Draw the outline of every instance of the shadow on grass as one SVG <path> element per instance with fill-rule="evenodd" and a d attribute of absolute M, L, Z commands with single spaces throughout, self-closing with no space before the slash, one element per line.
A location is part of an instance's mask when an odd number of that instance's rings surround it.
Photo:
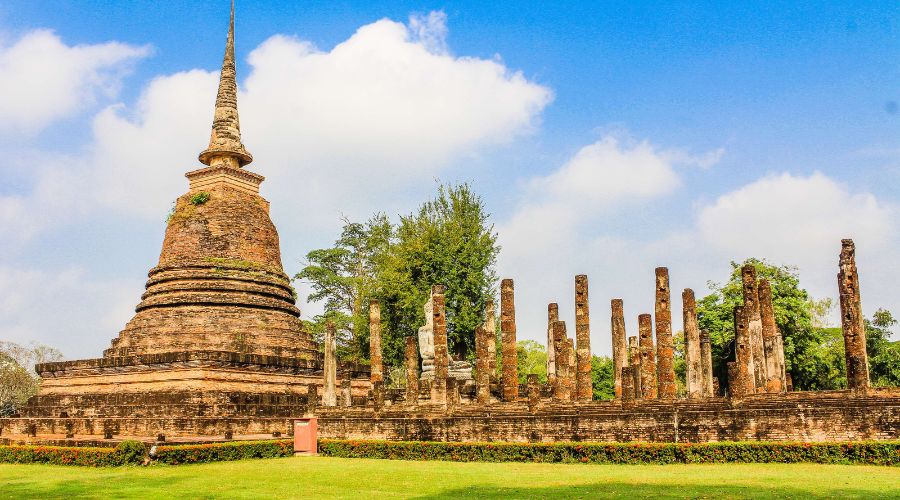
<path fill-rule="evenodd" d="M 706 485 L 667 483 L 661 484 L 641 484 L 605 482 L 593 484 L 552 487 L 499 487 L 487 485 L 477 485 L 450 490 L 436 494 L 412 497 L 420 500 L 454 498 L 501 498 L 505 499 L 586 498 L 830 498 L 897 498 L 898 492 L 884 491 L 880 492 L 855 488 L 829 488 L 818 484 L 814 490 L 782 486 L 766 487 L 751 485 Z"/>

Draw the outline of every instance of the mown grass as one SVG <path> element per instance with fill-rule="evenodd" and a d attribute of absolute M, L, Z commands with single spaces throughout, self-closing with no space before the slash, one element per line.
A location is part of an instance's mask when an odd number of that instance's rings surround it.
<path fill-rule="evenodd" d="M 314 457 L 285 458 L 177 466 L 90 468 L 35 465 L 0 465 L 0 498 L 307 498 L 598 498 L 621 497 L 689 498 L 693 497 L 764 498 L 832 497 L 853 498 L 900 497 L 900 467 L 795 464 L 637 465 L 575 465 L 551 464 L 420 462 Z"/>

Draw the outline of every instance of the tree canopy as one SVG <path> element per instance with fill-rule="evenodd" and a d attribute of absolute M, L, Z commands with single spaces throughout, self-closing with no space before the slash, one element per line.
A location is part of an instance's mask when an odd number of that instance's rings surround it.
<path fill-rule="evenodd" d="M 313 319 L 311 329 L 316 333 L 323 331 L 325 321 L 333 320 L 339 329 L 340 355 L 363 359 L 368 358 L 368 309 L 370 299 L 380 300 L 382 319 L 382 346 L 385 364 L 397 366 L 402 363 L 405 336 L 414 335 L 425 322 L 423 307 L 434 284 L 445 284 L 448 340 L 451 351 L 461 358 L 474 352 L 474 329 L 482 323 L 485 303 L 495 292 L 497 279 L 494 267 L 499 248 L 496 244 L 497 237 L 481 198 L 466 184 L 439 186 L 436 196 L 422 204 L 416 212 L 401 217 L 395 225 L 383 214 L 377 214 L 364 224 L 345 220 L 341 236 L 332 248 L 314 250 L 307 255 L 308 264 L 294 277 L 309 283 L 313 291 L 308 300 L 325 302 L 325 313 Z"/>

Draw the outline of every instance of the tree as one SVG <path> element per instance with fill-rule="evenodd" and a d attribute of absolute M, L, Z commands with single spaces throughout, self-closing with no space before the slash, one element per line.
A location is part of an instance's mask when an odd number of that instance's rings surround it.
<path fill-rule="evenodd" d="M 383 360 L 387 365 L 402 366 L 405 337 L 414 335 L 425 322 L 423 307 L 429 298 L 432 285 L 445 285 L 448 342 L 451 350 L 458 357 L 472 356 L 474 349 L 474 330 L 483 320 L 484 305 L 495 291 L 497 278 L 494 268 L 499 247 L 482 200 L 466 184 L 439 186 L 436 198 L 424 203 L 416 212 L 400 218 L 399 224 L 393 225 L 384 214 L 377 214 L 364 225 L 345 220 L 341 236 L 333 248 L 314 250 L 307 255 L 309 264 L 294 277 L 309 282 L 313 290 L 309 301 L 325 301 L 325 314 L 315 317 L 310 328 L 316 335 L 323 331 L 325 320 L 334 321 L 342 333 L 339 340 L 348 356 L 358 358 L 368 358 L 368 309 L 371 298 L 381 302 Z"/>
<path fill-rule="evenodd" d="M 527 384 L 527 375 L 532 374 L 536 374 L 541 384 L 547 384 L 547 352 L 545 346 L 533 340 L 523 340 L 517 342 L 517 361 L 519 384 Z"/>
<path fill-rule="evenodd" d="M 889 311 L 879 308 L 873 315 L 872 320 L 865 320 L 867 347 L 871 383 L 877 387 L 895 387 L 900 386 L 900 341 L 891 341 L 891 328 L 898 323 Z"/>
<path fill-rule="evenodd" d="M 740 264 L 731 262 L 732 272 L 727 282 L 723 284 L 708 282 L 712 293 L 699 301 L 697 305 L 699 326 L 710 333 L 713 358 L 714 376 L 718 377 L 723 388 L 727 385 L 727 361 L 734 359 L 734 333 L 733 308 L 742 304 L 741 266 L 750 263 L 756 268 L 758 277 L 769 281 L 772 290 L 775 319 L 784 341 L 786 369 L 792 376 L 794 387 L 799 390 L 814 390 L 831 388 L 831 384 L 823 388 L 823 379 L 820 374 L 829 370 L 827 359 L 822 356 L 821 346 L 825 338 L 822 330 L 813 328 L 810 297 L 806 290 L 800 287 L 797 268 L 789 266 L 776 266 L 764 260 L 751 258 Z"/>
<path fill-rule="evenodd" d="M 17 413 L 19 407 L 25 404 L 29 398 L 37 394 L 40 380 L 33 368 L 35 364 L 61 360 L 63 355 L 56 349 L 36 343 L 26 346 L 6 341 L 0 341 L 0 417 L 8 416 Z"/>
<path fill-rule="evenodd" d="M 591 359 L 591 373 L 593 396 L 593 400 L 607 400 L 614 399 L 615 394 L 614 389 L 613 363 L 610 357 L 593 355 Z"/>
<path fill-rule="evenodd" d="M 377 274 L 390 247 L 393 229 L 385 214 L 377 214 L 365 223 L 356 223 L 344 218 L 341 235 L 332 248 L 313 250 L 306 255 L 308 263 L 294 278 L 310 283 L 313 292 L 308 297 L 309 302 L 325 301 L 325 313 L 312 319 L 311 332 L 320 341 L 324 334 L 325 324 L 330 321 L 335 323 L 338 333 L 337 341 L 341 357 L 361 359 L 368 350 L 368 299 L 377 285 Z"/>

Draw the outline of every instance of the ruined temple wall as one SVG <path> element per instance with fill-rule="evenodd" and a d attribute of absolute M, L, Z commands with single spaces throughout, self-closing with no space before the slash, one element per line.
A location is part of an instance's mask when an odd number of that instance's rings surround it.
<path fill-rule="evenodd" d="M 523 405 L 491 406 L 490 411 L 449 414 L 375 414 L 363 412 L 319 416 L 319 431 L 322 438 L 399 440 L 548 442 L 565 441 L 622 442 L 637 441 L 660 442 L 777 441 L 819 442 L 824 441 L 884 440 L 900 438 L 900 396 L 886 400 L 875 398 L 848 398 L 843 392 L 839 397 L 826 393 L 810 394 L 798 399 L 758 399 L 748 398 L 744 404 L 732 407 L 726 399 L 711 399 L 673 404 L 654 402 L 636 402 L 623 406 L 618 403 L 587 403 L 565 409 L 558 405 L 532 413 Z"/>

